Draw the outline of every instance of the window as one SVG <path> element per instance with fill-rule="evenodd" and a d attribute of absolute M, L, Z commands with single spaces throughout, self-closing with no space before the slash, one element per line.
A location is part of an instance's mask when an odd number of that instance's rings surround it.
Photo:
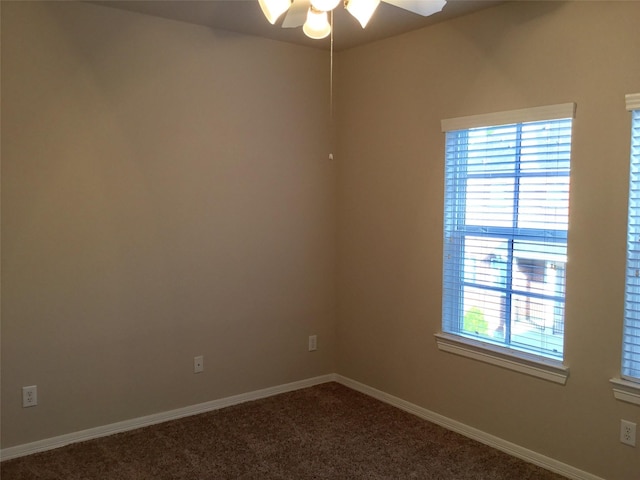
<path fill-rule="evenodd" d="M 631 111 L 632 118 L 631 135 L 631 156 L 627 243 L 627 261 L 625 299 L 625 313 L 623 335 L 622 364 L 622 378 L 640 383 L 640 94 L 626 96 L 627 109 Z"/>
<path fill-rule="evenodd" d="M 567 260 L 567 241 L 572 120 L 575 104 L 560 105 L 446 120 L 442 122 L 446 137 L 443 285 L 443 331 L 488 347 L 498 347 L 507 352 L 522 352 L 534 358 L 562 360 L 564 345 L 565 268 Z"/>

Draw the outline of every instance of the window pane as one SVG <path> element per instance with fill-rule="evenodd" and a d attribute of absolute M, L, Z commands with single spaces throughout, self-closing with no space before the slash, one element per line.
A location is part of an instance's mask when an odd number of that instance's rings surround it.
<path fill-rule="evenodd" d="M 514 266 L 514 275 L 528 276 L 529 281 L 535 282 L 536 293 L 557 296 L 564 296 L 564 275 L 566 260 L 566 243 L 554 243 L 515 241 L 513 250 Z M 553 281 L 553 289 L 549 283 Z M 530 291 L 531 285 L 526 291 Z M 543 287 L 539 284 L 543 282 Z"/>
<path fill-rule="evenodd" d="M 514 171 L 514 162 L 516 154 L 516 147 L 517 131 L 514 125 L 508 126 L 472 129 L 468 131 L 467 144 L 465 149 L 467 158 L 469 174 L 480 173 L 509 173 Z"/>
<path fill-rule="evenodd" d="M 512 319 L 514 323 L 512 331 L 512 340 L 522 342 L 522 335 L 529 339 L 527 343 L 532 345 L 532 332 L 536 333 L 535 337 L 554 344 L 554 350 L 561 351 L 562 337 L 564 330 L 564 300 L 565 284 L 566 244 L 539 244 L 528 242 L 514 242 L 513 277 Z"/>
<path fill-rule="evenodd" d="M 514 295 L 512 301 L 512 325 L 511 336 L 512 346 L 525 349 L 543 351 L 552 356 L 561 357 L 563 352 L 563 338 L 564 328 L 563 324 L 564 310 L 564 302 L 556 301 L 550 299 L 534 298 L 522 295 Z"/>
<path fill-rule="evenodd" d="M 484 337 L 488 339 L 503 340 L 505 307 L 505 294 L 502 292 L 479 288 L 471 287 L 465 287 L 463 293 L 463 309 L 464 313 L 463 322 L 463 333 L 473 336 L 477 336 Z"/>
<path fill-rule="evenodd" d="M 527 173 L 542 172 L 568 173 L 570 164 L 571 120 L 565 120 L 538 122 L 523 125 L 522 130 L 521 156 L 520 158 L 522 171 Z"/>
<path fill-rule="evenodd" d="M 496 179 L 488 178 L 472 178 L 467 181 L 466 212 L 465 211 L 467 225 L 481 225 L 507 227 L 513 227 L 513 214 L 514 178 L 500 178 Z"/>
<path fill-rule="evenodd" d="M 495 287 L 506 287 L 506 282 L 507 242 L 503 239 L 495 239 L 479 237 L 467 237 L 465 243 L 463 277 L 465 282 Z"/>
<path fill-rule="evenodd" d="M 554 229 L 567 230 L 568 223 L 569 177 L 564 175 L 559 177 L 525 177 L 520 179 L 518 213 L 518 227 L 536 229 Z"/>

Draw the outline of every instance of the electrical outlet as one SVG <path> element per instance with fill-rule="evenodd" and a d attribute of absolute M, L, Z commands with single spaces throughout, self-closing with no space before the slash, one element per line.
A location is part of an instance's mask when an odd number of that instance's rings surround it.
<path fill-rule="evenodd" d="M 311 351 L 316 351 L 317 349 L 317 335 L 310 335 L 308 339 L 308 350 Z"/>
<path fill-rule="evenodd" d="M 632 422 L 624 420 L 621 420 L 620 435 L 620 439 L 621 443 L 631 446 L 635 447 L 636 443 L 636 424 Z"/>
<path fill-rule="evenodd" d="M 22 387 L 22 404 L 23 408 L 36 406 L 38 402 L 37 401 L 37 385 L 29 386 Z"/>
<path fill-rule="evenodd" d="M 199 373 L 203 372 L 204 368 L 204 361 L 203 356 L 198 356 L 194 357 L 194 373 Z"/>

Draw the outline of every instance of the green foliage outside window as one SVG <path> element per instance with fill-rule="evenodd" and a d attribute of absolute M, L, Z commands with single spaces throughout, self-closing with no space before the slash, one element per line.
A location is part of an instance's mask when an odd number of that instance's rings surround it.
<path fill-rule="evenodd" d="M 465 313 L 463 323 L 463 330 L 467 332 L 474 333 L 478 335 L 488 335 L 488 324 L 484 317 L 484 314 L 480 308 L 476 307 L 472 307 Z"/>

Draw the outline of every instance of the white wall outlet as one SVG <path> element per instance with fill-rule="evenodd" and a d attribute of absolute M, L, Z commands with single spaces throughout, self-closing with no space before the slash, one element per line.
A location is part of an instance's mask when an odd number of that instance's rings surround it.
<path fill-rule="evenodd" d="M 620 433 L 620 439 L 621 443 L 631 446 L 635 447 L 636 443 L 636 423 L 624 420 L 621 420 Z"/>
<path fill-rule="evenodd" d="M 23 408 L 36 406 L 38 402 L 37 399 L 37 385 L 29 386 L 22 387 L 22 404 Z"/>
<path fill-rule="evenodd" d="M 310 335 L 308 339 L 308 350 L 311 351 L 316 351 L 317 349 L 317 335 Z"/>
<path fill-rule="evenodd" d="M 203 372 L 204 368 L 204 361 L 203 356 L 198 356 L 194 357 L 194 373 L 199 373 Z"/>

